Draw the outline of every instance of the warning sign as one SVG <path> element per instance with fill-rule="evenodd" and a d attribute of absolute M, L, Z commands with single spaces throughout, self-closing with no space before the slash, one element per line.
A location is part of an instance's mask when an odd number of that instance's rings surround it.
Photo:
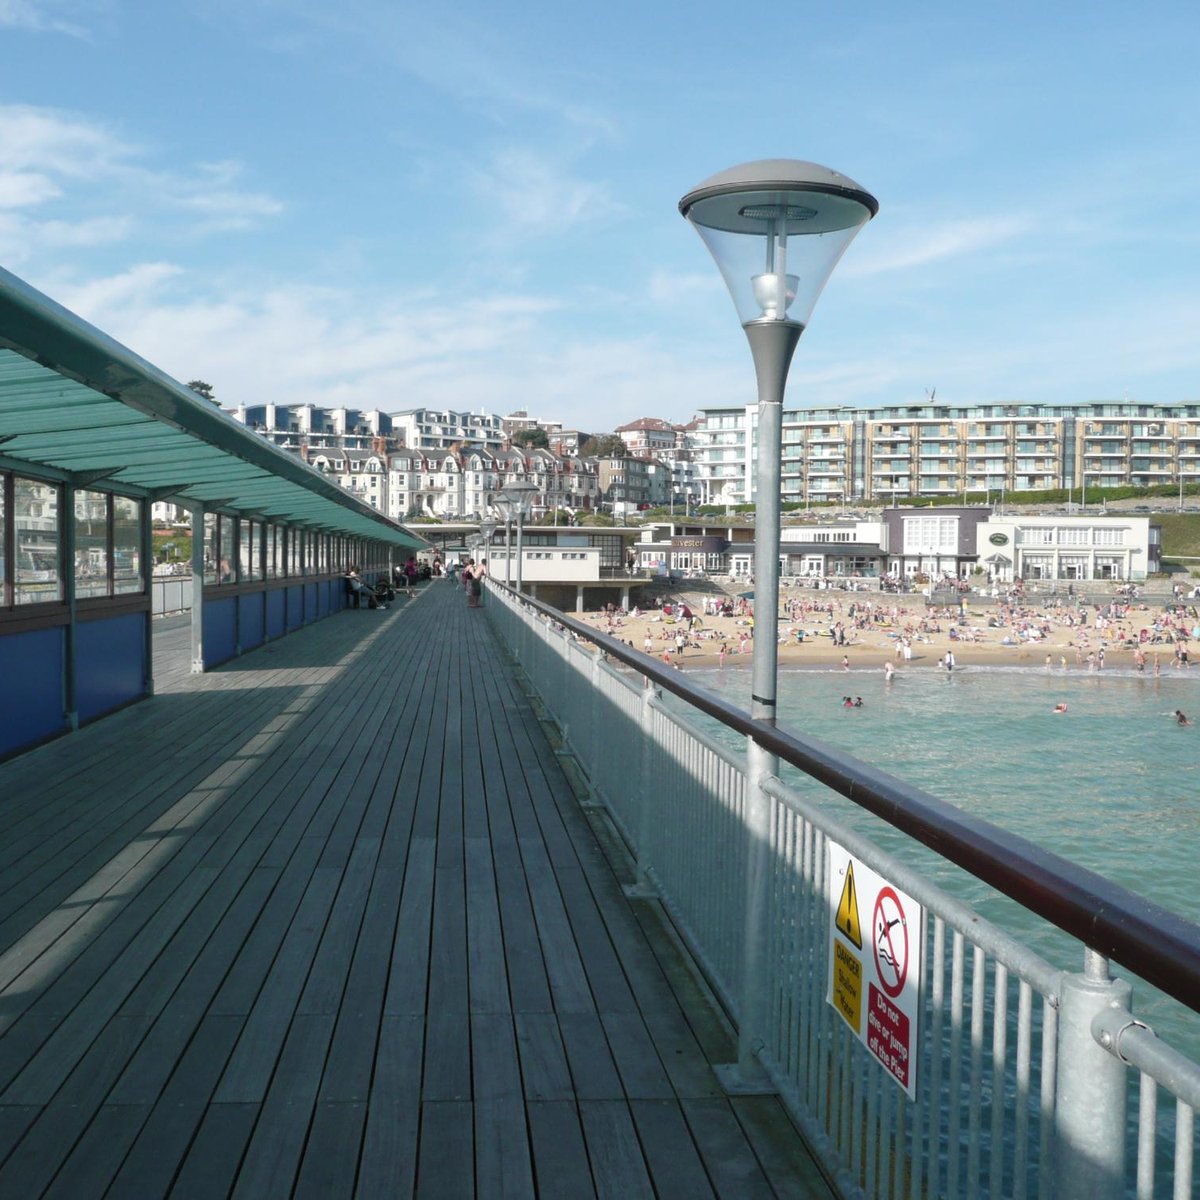
<path fill-rule="evenodd" d="M 829 842 L 829 901 L 833 912 L 830 979 L 827 999 L 873 1055 L 913 1099 L 917 1090 L 915 1075 L 923 913 L 915 901 L 835 843 Z M 864 946 L 861 913 L 871 914 L 869 951 Z"/>
<path fill-rule="evenodd" d="M 844 883 L 835 918 L 836 927 L 857 949 L 862 950 L 862 940 L 856 889 L 854 880 L 853 861 L 847 863 Z"/>
<path fill-rule="evenodd" d="M 835 938 L 833 949 L 834 962 L 832 986 L 832 1003 L 855 1032 L 861 1034 L 862 988 L 862 961 Z"/>

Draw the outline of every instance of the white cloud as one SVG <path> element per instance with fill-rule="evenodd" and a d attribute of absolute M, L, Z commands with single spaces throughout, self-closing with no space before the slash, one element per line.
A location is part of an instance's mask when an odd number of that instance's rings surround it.
<path fill-rule="evenodd" d="M 0 208 L 21 206 L 31 214 L 23 229 L 24 253 L 36 245 L 93 245 L 126 233 L 149 214 L 190 219 L 192 233 L 245 229 L 277 215 L 284 209 L 278 198 L 242 186 L 243 166 L 235 162 L 202 163 L 190 168 L 159 168 L 146 165 L 148 150 L 130 143 L 100 123 L 78 114 L 23 105 L 0 105 Z M 62 232 L 71 225 L 80 229 L 72 238 Z"/>
<path fill-rule="evenodd" d="M 0 171 L 0 209 L 18 208 L 39 205 L 55 198 L 61 194 L 61 189 L 46 175 L 32 172 L 24 173 L 12 171 Z"/>
<path fill-rule="evenodd" d="M 888 231 L 872 240 L 871 248 L 848 259 L 841 271 L 845 276 L 862 278 L 921 267 L 931 263 L 970 256 L 1013 241 L 1035 226 L 1030 219 L 1021 217 L 986 216 L 943 223 L 917 233 L 902 228 Z"/>
<path fill-rule="evenodd" d="M 733 391 L 743 400 L 753 378 L 748 365 L 739 362 L 735 338 L 728 367 L 683 344 L 667 347 L 654 338 L 634 339 L 590 335 L 584 327 L 564 338 L 547 338 L 544 322 L 560 308 L 556 300 L 516 294 L 461 300 L 450 294 L 365 295 L 345 289 L 291 286 L 260 291 L 244 284 L 194 275 L 171 263 L 145 263 L 119 274 L 72 285 L 59 281 L 52 292 L 59 301 L 177 379 L 206 378 L 225 407 L 268 400 L 400 409 L 423 404 L 507 412 L 523 407 L 589 430 L 602 430 L 651 411 L 690 415 L 697 404 L 725 402 Z"/>
<path fill-rule="evenodd" d="M 610 195 L 607 186 L 577 178 L 563 165 L 529 148 L 510 148 L 496 152 L 486 167 L 471 171 L 474 188 L 481 203 L 490 209 L 499 228 L 493 231 L 493 236 L 500 239 L 563 234 L 579 225 L 600 223 L 618 217 L 625 209 Z"/>
<path fill-rule="evenodd" d="M 62 19 L 54 13 L 64 6 L 42 0 L 0 0 L 0 28 L 5 26 L 30 32 L 63 34 L 76 37 L 85 37 L 85 30 L 73 22 Z"/>

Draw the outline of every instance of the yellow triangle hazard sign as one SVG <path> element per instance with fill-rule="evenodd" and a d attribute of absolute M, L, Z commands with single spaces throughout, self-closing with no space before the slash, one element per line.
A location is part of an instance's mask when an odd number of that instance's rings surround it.
<path fill-rule="evenodd" d="M 857 897 L 854 879 L 853 861 L 847 861 L 845 881 L 837 909 L 835 920 L 836 929 L 840 932 L 860 950 L 862 949 L 862 940 Z"/>

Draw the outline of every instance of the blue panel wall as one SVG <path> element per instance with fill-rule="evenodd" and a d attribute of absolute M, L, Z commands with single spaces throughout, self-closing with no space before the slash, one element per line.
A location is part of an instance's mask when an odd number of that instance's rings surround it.
<path fill-rule="evenodd" d="M 145 695 L 146 664 L 145 659 L 145 626 L 150 614 L 132 613 L 110 618 L 78 622 L 76 629 L 76 703 L 79 721 L 87 721 L 135 700 Z"/>
<path fill-rule="evenodd" d="M 264 594 L 256 593 L 238 597 L 238 642 L 243 653 L 262 644 L 264 640 L 265 619 L 264 614 Z"/>
<path fill-rule="evenodd" d="M 35 744 L 63 731 L 66 721 L 62 703 L 64 643 L 64 628 L 52 628 L 0 637 L 0 755 L 8 755 L 23 747 Z"/>
<path fill-rule="evenodd" d="M 304 606 L 303 585 L 295 585 L 287 587 L 287 631 L 292 631 L 300 627 L 303 622 Z"/>
<path fill-rule="evenodd" d="M 287 628 L 286 621 L 286 591 L 282 589 L 266 592 L 266 636 L 273 639 L 282 636 Z"/>
<path fill-rule="evenodd" d="M 233 596 L 211 599 L 206 596 L 203 602 L 203 651 L 205 666 L 209 667 L 227 661 L 236 655 L 236 622 L 237 598 Z"/>

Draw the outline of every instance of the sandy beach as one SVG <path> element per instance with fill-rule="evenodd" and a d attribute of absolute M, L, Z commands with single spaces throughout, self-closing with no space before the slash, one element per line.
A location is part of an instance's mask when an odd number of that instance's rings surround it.
<path fill-rule="evenodd" d="M 994 601 L 965 605 L 966 626 L 959 626 L 957 610 L 929 609 L 922 596 L 834 593 L 835 599 L 825 600 L 820 593 L 806 593 L 802 602 L 833 604 L 833 612 L 806 611 L 794 620 L 782 615 L 778 627 L 778 658 L 781 668 L 841 669 L 882 668 L 890 661 L 895 670 L 940 667 L 949 649 L 959 666 L 980 665 L 1088 669 L 1135 668 L 1138 650 L 1128 643 L 1163 616 L 1162 607 L 1134 604 L 1122 618 L 1096 626 L 1094 610 L 1088 610 L 1088 625 L 1066 624 L 1066 613 L 1030 604 L 1022 608 L 1021 616 L 996 627 L 988 624 L 1000 616 Z M 654 610 L 611 618 L 603 612 L 583 613 L 584 622 L 645 652 L 649 635 L 650 654 L 684 668 L 749 668 L 752 658 L 752 627 L 747 616 L 702 616 L 699 599 L 693 607 L 699 618 L 699 628 L 691 629 L 682 655 L 675 653 L 675 637 L 685 624 Z M 1142 645 L 1144 671 L 1153 673 L 1156 658 L 1162 671 L 1177 671 L 1173 639 Z M 860 621 L 864 605 L 871 617 L 866 628 L 852 628 L 851 604 Z M 1028 637 L 1028 626 L 1038 622 L 1049 631 L 1040 637 Z M 845 631 L 845 644 L 836 644 L 830 630 L 839 623 Z M 906 659 L 897 644 L 907 637 L 911 655 Z M 781 611 L 795 593 L 781 593 Z M 949 636 L 951 628 L 966 637 Z M 797 639 L 797 630 L 804 630 L 803 642 Z"/>

